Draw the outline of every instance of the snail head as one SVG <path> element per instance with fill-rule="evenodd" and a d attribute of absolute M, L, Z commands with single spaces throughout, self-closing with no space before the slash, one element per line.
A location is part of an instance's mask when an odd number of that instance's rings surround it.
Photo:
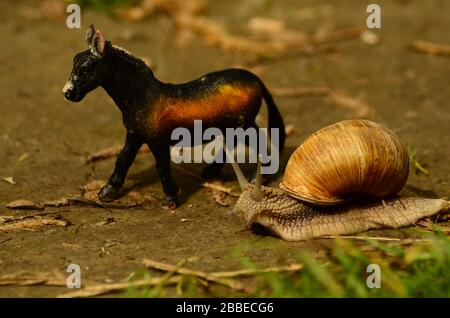
<path fill-rule="evenodd" d="M 240 187 L 242 191 L 240 196 L 233 209 L 233 213 L 243 218 L 250 224 L 253 217 L 258 214 L 266 210 L 276 210 L 278 206 L 280 196 L 284 197 L 284 192 L 276 188 L 268 187 L 262 185 L 261 161 L 258 157 L 257 172 L 254 184 L 248 182 L 237 164 L 232 160 L 232 166 L 237 177 Z"/>

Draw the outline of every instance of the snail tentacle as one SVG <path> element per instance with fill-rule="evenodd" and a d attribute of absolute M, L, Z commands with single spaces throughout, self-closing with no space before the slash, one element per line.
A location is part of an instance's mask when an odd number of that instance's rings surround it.
<path fill-rule="evenodd" d="M 261 160 L 259 156 L 258 155 L 257 164 L 257 169 L 255 183 L 253 188 L 251 192 L 251 197 L 256 201 L 261 201 L 263 198 L 263 194 L 261 190 L 262 183 L 261 164 Z"/>

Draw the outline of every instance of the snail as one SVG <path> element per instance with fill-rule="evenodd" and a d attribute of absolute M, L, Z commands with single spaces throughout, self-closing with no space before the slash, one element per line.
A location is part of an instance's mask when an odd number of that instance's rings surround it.
<path fill-rule="evenodd" d="M 300 241 L 324 236 L 341 235 L 349 235 L 377 228 L 397 228 L 414 224 L 420 219 L 450 210 L 450 202 L 442 199 L 396 196 L 404 186 L 407 180 L 409 171 L 409 159 L 406 149 L 398 137 L 389 129 L 377 123 L 366 120 L 344 120 L 321 129 L 311 135 L 294 151 L 289 160 L 279 189 L 262 185 L 261 160 L 258 161 L 257 174 L 254 184 L 248 182 L 237 164 L 231 161 L 242 192 L 236 203 L 233 212 L 246 220 L 248 226 L 258 224 L 269 230 L 273 234 L 287 241 Z"/>

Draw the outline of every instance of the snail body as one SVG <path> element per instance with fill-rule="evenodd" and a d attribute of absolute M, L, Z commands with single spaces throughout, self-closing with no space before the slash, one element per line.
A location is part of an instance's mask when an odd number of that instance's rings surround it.
<path fill-rule="evenodd" d="M 234 208 L 235 212 L 247 221 L 248 225 L 259 224 L 283 239 L 290 241 L 306 240 L 327 235 L 348 235 L 376 228 L 396 228 L 411 225 L 421 219 L 449 209 L 449 202 L 442 199 L 432 199 L 412 197 L 404 198 L 395 196 L 404 186 L 408 178 L 409 164 L 408 155 L 401 141 L 393 132 L 379 124 L 365 120 L 346 120 L 326 127 L 311 135 L 290 157 L 279 189 L 261 185 L 260 162 L 258 162 L 257 178 L 254 185 L 247 181 L 237 165 L 233 164 L 242 192 Z"/>

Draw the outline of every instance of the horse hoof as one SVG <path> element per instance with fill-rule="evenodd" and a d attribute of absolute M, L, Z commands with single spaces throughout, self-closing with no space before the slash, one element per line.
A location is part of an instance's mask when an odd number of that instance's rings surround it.
<path fill-rule="evenodd" d="M 176 199 L 177 198 L 167 197 L 162 201 L 162 208 L 164 209 L 173 210 L 177 208 L 177 204 Z"/>
<path fill-rule="evenodd" d="M 109 184 L 106 184 L 106 185 L 102 187 L 98 194 L 100 201 L 105 202 L 110 202 L 120 198 L 120 193 L 119 189 L 116 189 L 113 185 Z"/>

